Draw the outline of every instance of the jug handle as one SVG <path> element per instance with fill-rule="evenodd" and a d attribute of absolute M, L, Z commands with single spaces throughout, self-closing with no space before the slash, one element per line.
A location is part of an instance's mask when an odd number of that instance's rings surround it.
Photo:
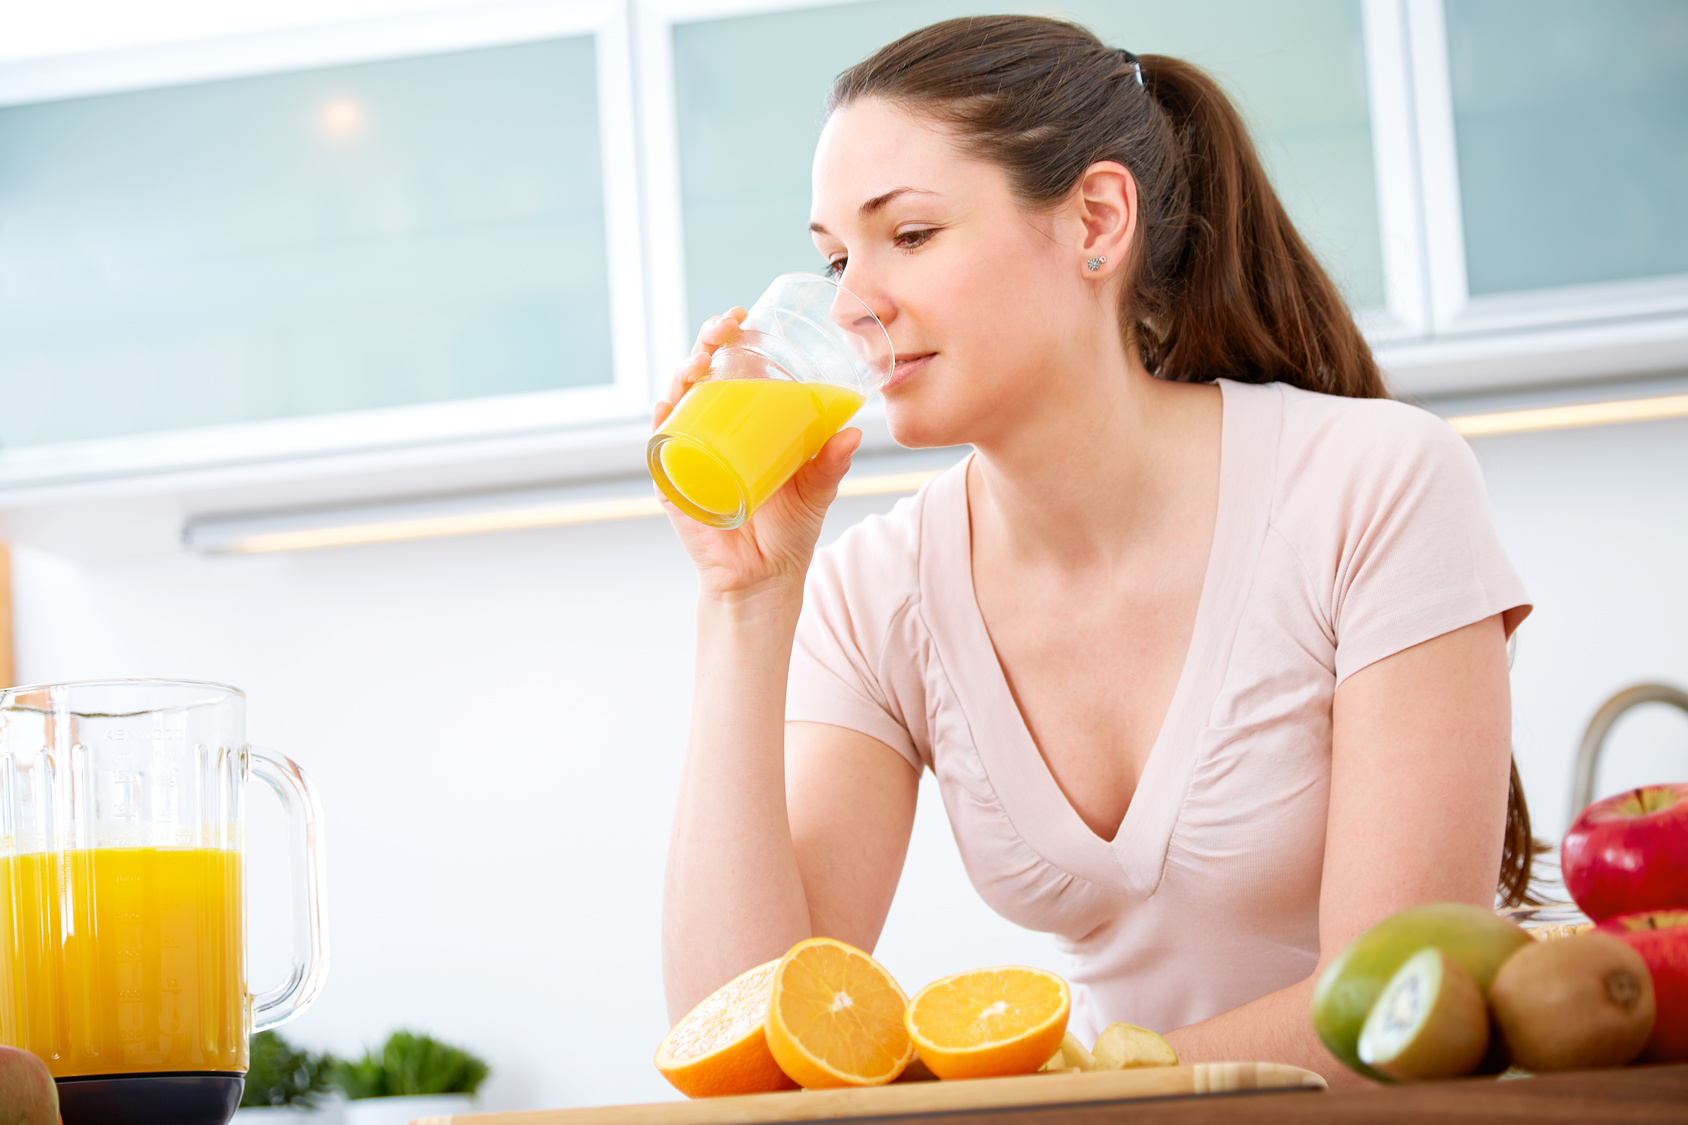
<path fill-rule="evenodd" d="M 299 1015 L 316 998 L 326 978 L 329 960 L 325 912 L 326 899 L 322 809 L 315 788 L 298 764 L 285 756 L 254 747 L 250 748 L 251 773 L 272 788 L 288 811 L 293 903 L 292 967 L 286 980 L 277 987 L 252 995 L 252 1032 L 275 1028 Z"/>

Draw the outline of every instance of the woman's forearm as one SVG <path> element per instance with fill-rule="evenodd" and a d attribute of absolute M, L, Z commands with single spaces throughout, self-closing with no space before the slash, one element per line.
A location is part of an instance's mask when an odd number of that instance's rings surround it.
<path fill-rule="evenodd" d="M 1311 1023 L 1310 1008 L 1316 977 L 1311 977 L 1214 1017 L 1166 1034 L 1182 1062 L 1260 1061 L 1286 1063 L 1318 1072 L 1334 1087 L 1368 1085 L 1367 1080 L 1349 1070 L 1325 1049 Z"/>
<path fill-rule="evenodd" d="M 747 597 L 699 599 L 692 718 L 667 862 L 663 920 L 664 976 L 670 1019 L 678 1019 L 708 993 L 745 968 L 780 955 L 809 932 L 809 916 L 787 816 L 784 758 L 784 705 L 791 650 L 802 597 L 800 588 L 763 590 Z"/>

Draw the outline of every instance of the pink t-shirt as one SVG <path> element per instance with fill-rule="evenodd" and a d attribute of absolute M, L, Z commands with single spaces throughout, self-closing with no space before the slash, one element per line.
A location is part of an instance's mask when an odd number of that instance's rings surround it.
<path fill-rule="evenodd" d="M 1255 386 L 1222 380 L 1223 412 L 1218 513 L 1192 639 L 1168 713 L 1114 841 L 1100 839 L 1081 820 L 1049 772 L 1011 695 L 973 593 L 965 463 L 818 553 L 810 574 L 790 675 L 787 718 L 855 729 L 888 745 L 917 769 L 933 769 L 969 877 L 987 904 L 1015 924 L 1052 933 L 1071 958 L 1075 1029 L 1090 1037 L 1114 1019 L 1165 1031 L 1216 1015 L 1307 977 L 1319 956 L 1318 908 L 1330 773 L 1332 701 L 1341 680 L 1373 662 L 1464 625 L 1504 612 L 1508 634 L 1529 611 L 1526 595 L 1496 539 L 1479 468 L 1465 443 L 1435 415 L 1398 402 L 1330 397 L 1276 384 Z"/>

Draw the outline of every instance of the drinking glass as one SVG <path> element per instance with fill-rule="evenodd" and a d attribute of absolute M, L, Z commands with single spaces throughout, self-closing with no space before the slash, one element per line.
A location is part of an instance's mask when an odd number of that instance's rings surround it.
<path fill-rule="evenodd" d="M 888 378 L 896 361 L 887 330 L 864 301 L 828 278 L 802 272 L 780 275 L 753 305 L 734 336 L 714 352 L 707 374 L 689 389 L 647 444 L 647 463 L 656 485 L 680 510 L 701 523 L 724 529 L 739 527 L 835 434 Z"/>
<path fill-rule="evenodd" d="M 246 744 L 243 693 L 221 684 L 121 679 L 0 690 L 0 1043 L 29 1050 L 42 1059 L 58 1082 L 64 1125 L 166 1120 L 186 1125 L 223 1125 L 239 1102 L 251 1034 L 283 1023 L 305 1009 L 321 988 L 329 962 L 325 929 L 321 809 L 313 788 L 296 763 Z M 256 995 L 248 993 L 244 901 L 245 791 L 255 775 L 282 799 L 290 819 L 294 903 L 293 966 L 286 982 Z"/>

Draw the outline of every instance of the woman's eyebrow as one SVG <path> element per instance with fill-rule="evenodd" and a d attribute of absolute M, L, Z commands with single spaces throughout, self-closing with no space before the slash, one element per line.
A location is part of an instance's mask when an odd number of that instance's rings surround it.
<path fill-rule="evenodd" d="M 912 193 L 936 195 L 940 193 L 926 189 L 909 186 L 895 188 L 867 200 L 858 209 L 859 216 L 865 218 L 880 210 L 892 200 L 904 194 Z M 829 234 L 825 227 L 817 222 L 812 222 L 809 227 L 811 233 Z"/>

